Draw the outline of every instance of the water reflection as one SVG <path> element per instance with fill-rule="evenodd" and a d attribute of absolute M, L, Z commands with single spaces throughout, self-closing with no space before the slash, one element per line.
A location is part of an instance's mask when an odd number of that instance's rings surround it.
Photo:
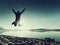
<path fill-rule="evenodd" d="M 55 41 L 60 41 L 60 35 L 59 37 L 60 32 L 56 31 L 52 31 L 42 32 L 37 32 L 27 31 L 23 31 L 17 30 L 19 31 L 7 31 L 0 34 L 2 35 L 6 35 L 13 36 L 22 37 L 35 38 L 45 38 L 47 37 L 52 38 L 57 40 Z"/>

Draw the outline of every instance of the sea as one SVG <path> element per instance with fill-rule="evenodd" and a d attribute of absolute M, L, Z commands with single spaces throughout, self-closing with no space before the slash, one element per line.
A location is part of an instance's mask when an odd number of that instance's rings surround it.
<path fill-rule="evenodd" d="M 50 38 L 55 39 L 55 40 L 60 42 L 60 31 L 48 31 L 40 32 L 36 31 L 24 30 L 8 30 L 4 31 L 6 30 L 1 30 L 0 33 L 0 35 L 4 35 L 13 36 L 21 37 L 34 38 L 41 39 Z"/>

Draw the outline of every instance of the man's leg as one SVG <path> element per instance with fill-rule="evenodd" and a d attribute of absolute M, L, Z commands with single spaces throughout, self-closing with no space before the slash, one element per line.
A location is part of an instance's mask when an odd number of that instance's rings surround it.
<path fill-rule="evenodd" d="M 17 26 L 17 23 L 15 21 L 11 24 L 13 25 L 14 23 L 14 26 Z"/>

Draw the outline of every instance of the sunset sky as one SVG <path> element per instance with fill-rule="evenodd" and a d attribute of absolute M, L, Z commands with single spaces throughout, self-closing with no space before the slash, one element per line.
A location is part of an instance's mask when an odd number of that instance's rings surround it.
<path fill-rule="evenodd" d="M 60 0 L 0 0 L 0 27 L 2 27 L 6 29 L 26 29 L 39 28 L 44 28 L 53 29 L 60 28 Z M 19 10 L 20 11 L 24 9 L 22 8 L 26 8 L 25 12 L 21 15 L 21 20 L 20 21 L 21 27 L 18 26 L 16 27 L 10 24 L 15 20 L 15 16 L 13 12 L 12 13 L 12 9 L 13 7 L 17 12 Z"/>

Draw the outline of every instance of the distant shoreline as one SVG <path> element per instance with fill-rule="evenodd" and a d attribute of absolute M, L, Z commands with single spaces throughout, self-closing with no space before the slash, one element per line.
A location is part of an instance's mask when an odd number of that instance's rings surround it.
<path fill-rule="evenodd" d="M 41 32 L 52 31 L 60 31 L 60 29 L 32 29 L 29 31 Z"/>

